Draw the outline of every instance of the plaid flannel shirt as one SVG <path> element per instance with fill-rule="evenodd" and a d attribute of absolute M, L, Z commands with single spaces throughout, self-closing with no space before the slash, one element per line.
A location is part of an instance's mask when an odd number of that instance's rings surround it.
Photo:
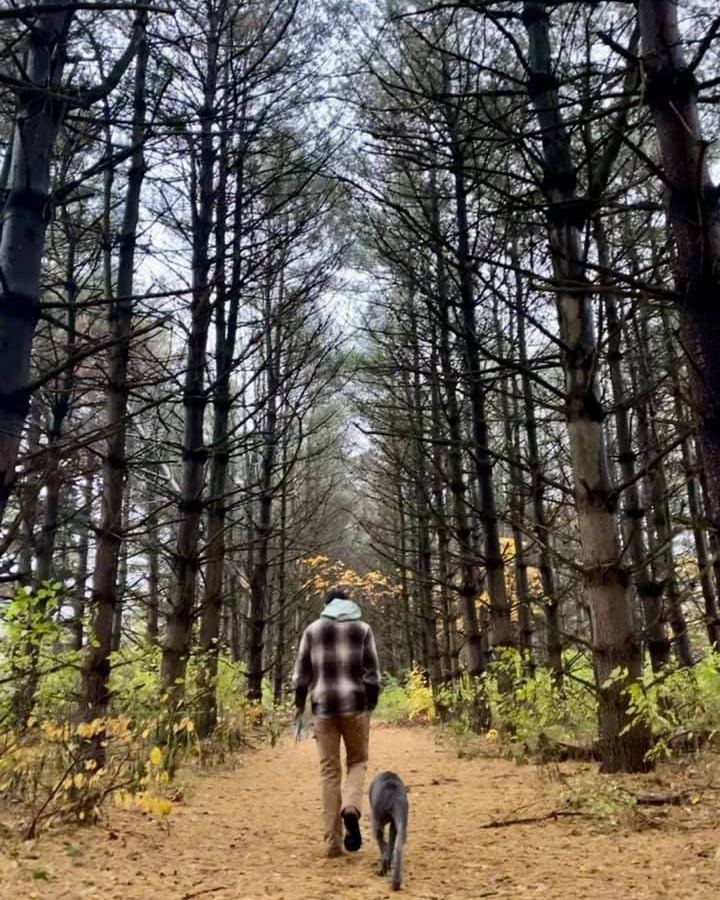
<path fill-rule="evenodd" d="M 379 695 L 381 676 L 373 633 L 369 625 L 361 620 L 341 621 L 321 616 L 305 629 L 301 639 L 293 679 L 296 707 L 304 707 L 309 690 L 312 711 L 315 716 L 322 717 L 357 714 L 375 708 Z"/>

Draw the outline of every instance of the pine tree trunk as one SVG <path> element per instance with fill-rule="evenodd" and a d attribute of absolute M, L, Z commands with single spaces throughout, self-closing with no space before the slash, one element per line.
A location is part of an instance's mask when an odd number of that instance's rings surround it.
<path fill-rule="evenodd" d="M 634 570 L 634 583 L 643 617 L 646 644 L 654 672 L 659 672 L 669 659 L 670 646 L 666 636 L 661 594 L 651 571 L 643 527 L 645 518 L 636 472 L 636 458 L 633 444 L 630 420 L 630 399 L 627 395 L 626 384 L 627 376 L 623 369 L 622 330 L 615 297 L 611 291 L 606 291 L 605 300 L 608 334 L 608 360 L 615 410 L 614 416 L 621 478 L 626 487 L 623 496 L 624 537 L 630 561 Z M 597 218 L 593 223 L 600 270 L 605 273 L 611 269 L 606 237 L 601 219 Z"/>
<path fill-rule="evenodd" d="M 210 469 L 207 524 L 206 567 L 204 591 L 200 609 L 199 650 L 200 654 L 197 676 L 197 692 L 199 708 L 195 720 L 197 732 L 201 738 L 206 737 L 214 730 L 217 720 L 216 681 L 217 677 L 225 563 L 226 484 L 230 458 L 228 436 L 228 426 L 231 406 L 230 383 L 233 362 L 236 326 L 231 309 L 237 310 L 237 292 L 232 297 L 229 323 L 226 308 L 228 298 L 224 251 L 226 239 L 228 160 L 227 136 L 228 126 L 224 124 L 220 140 L 215 244 L 218 249 L 215 267 L 215 383 L 213 387 L 213 433 L 210 454 Z"/>
<path fill-rule="evenodd" d="M 186 367 L 183 391 L 184 422 L 183 445 L 183 469 L 174 565 L 176 585 L 168 598 L 166 632 L 162 650 L 161 679 L 174 707 L 180 703 L 184 694 L 186 668 L 191 645 L 192 629 L 196 613 L 196 589 L 200 560 L 200 531 L 202 518 L 205 465 L 207 454 L 204 438 L 204 421 L 207 402 L 205 375 L 212 289 L 209 279 L 211 260 L 210 245 L 216 196 L 214 180 L 215 160 L 213 129 L 216 114 L 219 41 L 218 12 L 209 6 L 205 41 L 206 69 L 204 73 L 203 104 L 198 113 L 200 127 L 199 158 L 193 191 L 192 258 L 192 293 Z"/>
<path fill-rule="evenodd" d="M 88 467 L 84 477 L 82 491 L 81 518 L 77 530 L 78 538 L 76 571 L 72 605 L 73 611 L 71 625 L 72 640 L 71 644 L 72 650 L 81 651 L 83 644 L 84 619 L 87 585 L 89 574 L 88 567 L 90 526 L 92 511 L 94 479 L 94 471 L 92 467 L 92 457 L 88 454 L 86 463 Z"/>
<path fill-rule="evenodd" d="M 476 677 L 485 671 L 485 660 L 482 653 L 481 639 L 476 602 L 479 592 L 477 559 L 473 545 L 468 498 L 468 487 L 463 468 L 463 445 L 461 413 L 457 395 L 458 375 L 452 358 L 450 341 L 451 329 L 449 285 L 441 235 L 439 203 L 435 189 L 431 195 L 434 247 L 437 275 L 437 301 L 436 308 L 438 339 L 438 354 L 443 381 L 448 431 L 448 448 L 447 455 L 449 484 L 461 576 L 460 594 L 468 671 Z"/>
<path fill-rule="evenodd" d="M 487 576 L 487 589 L 490 602 L 490 622 L 493 647 L 513 647 L 515 643 L 505 582 L 504 563 L 501 547 L 493 475 L 493 464 L 489 449 L 489 431 L 486 412 L 486 400 L 481 368 L 480 350 L 475 312 L 475 291 L 473 277 L 473 263 L 470 250 L 470 231 L 467 206 L 467 192 L 464 150 L 456 135 L 451 133 L 452 172 L 454 181 L 455 216 L 457 229 L 457 257 L 463 344 L 463 367 L 470 398 L 473 443 L 472 454 L 480 496 L 479 516 L 482 527 L 483 560 Z"/>
<path fill-rule="evenodd" d="M 131 498 L 131 483 L 129 475 L 126 480 L 124 493 L 120 537 L 121 542 L 118 568 L 116 600 L 113 615 L 111 647 L 113 652 L 117 652 L 120 648 L 122 641 L 123 611 L 127 596 L 129 584 L 129 550 L 127 538 L 129 527 L 129 521 Z"/>
<path fill-rule="evenodd" d="M 684 345 L 692 362 L 693 388 L 701 442 L 713 512 L 720 510 L 720 317 L 717 312 L 720 301 L 720 192 L 711 178 L 707 140 L 703 139 L 698 108 L 696 76 L 685 61 L 678 21 L 679 0 L 638 0 L 638 14 L 642 38 L 642 61 L 645 79 L 644 95 L 654 122 L 664 171 L 664 184 L 667 195 L 667 219 L 675 243 L 674 265 Z"/>
<path fill-rule="evenodd" d="M 147 479 L 145 496 L 148 543 L 146 553 L 148 569 L 148 587 L 146 633 L 146 638 L 149 645 L 154 646 L 158 644 L 159 638 L 160 586 L 160 551 L 161 543 L 159 533 L 160 526 L 157 513 L 157 503 L 158 467 L 154 462 Z"/>
<path fill-rule="evenodd" d="M 282 483 L 280 489 L 280 495 L 278 529 L 278 547 L 277 570 L 278 591 L 276 653 L 274 672 L 273 703 L 278 706 L 282 703 L 285 680 L 286 643 L 287 585 L 288 491 L 288 469 L 287 440 L 286 436 L 282 443 L 281 463 Z"/>
<path fill-rule="evenodd" d="M 702 506 L 702 488 L 699 475 L 700 469 L 692 447 L 691 439 L 688 434 L 681 441 L 681 450 L 688 502 L 688 508 L 696 551 L 699 578 L 705 609 L 705 623 L 710 645 L 720 647 L 720 614 L 718 608 L 717 590 L 710 562 L 711 553 L 706 533 L 703 527 L 704 513 Z M 672 385 L 673 400 L 677 429 L 685 429 L 688 411 L 683 403 L 681 379 L 682 365 L 676 350 L 667 314 L 663 310 L 663 321 Z"/>
<path fill-rule="evenodd" d="M 698 480 L 701 492 L 705 522 L 713 523 L 717 521 L 717 516 L 712 513 L 713 501 L 710 496 L 707 481 L 706 471 L 703 460 L 701 447 L 698 440 L 693 443 L 695 457 L 697 461 Z M 711 524 L 706 530 L 714 577 L 714 583 L 716 587 L 720 586 L 720 538 L 715 527 Z M 715 645 L 720 651 L 720 641 Z"/>
<path fill-rule="evenodd" d="M 533 657 L 530 595 L 523 523 L 525 519 L 525 495 L 521 467 L 517 464 L 520 457 L 519 416 L 519 400 L 514 375 L 505 378 L 500 385 L 500 405 L 504 427 L 505 455 L 510 459 L 510 504 L 514 553 L 515 581 L 517 597 L 519 649 L 527 671 L 532 672 L 534 668 Z M 500 358 L 504 358 L 506 353 L 502 322 L 496 299 L 492 308 L 496 333 L 497 353 Z"/>
<path fill-rule="evenodd" d="M 682 666 L 693 666 L 693 660 L 675 567 L 672 519 L 669 504 L 669 493 L 664 462 L 655 426 L 655 402 L 651 391 L 649 361 L 645 348 L 649 348 L 650 337 L 644 316 L 638 328 L 639 359 L 637 381 L 640 400 L 637 411 L 638 426 L 647 472 L 645 478 L 650 509 L 651 545 L 656 582 L 663 587 L 667 605 L 667 616 L 672 632 L 672 640 L 678 660 Z"/>
<path fill-rule="evenodd" d="M 277 411 L 279 391 L 280 340 L 273 336 L 277 326 L 271 298 L 271 285 L 266 286 L 265 316 L 265 358 L 266 386 L 265 409 L 257 520 L 254 524 L 252 540 L 254 550 L 250 581 L 250 637 L 247 684 L 247 696 L 249 700 L 259 702 L 262 698 L 263 656 L 268 607 L 267 591 L 269 564 L 269 546 L 271 534 L 274 488 L 275 463 L 278 440 L 278 418 Z M 277 314 L 281 311 L 284 298 L 282 286 L 279 291 Z"/>
<path fill-rule="evenodd" d="M 559 84 L 552 65 L 547 7 L 541 2 L 525 2 L 523 17 L 529 40 L 529 73 L 528 88 L 540 131 L 546 168 L 544 187 L 549 204 L 548 225 L 549 248 L 558 287 L 556 301 L 563 345 L 567 419 L 583 568 L 584 591 L 591 618 L 593 654 L 599 690 L 599 742 L 603 772 L 646 771 L 650 737 L 645 728 L 629 720 L 627 687 L 641 676 L 642 653 L 634 631 L 628 575 L 622 562 L 620 537 L 613 507 L 613 495 L 603 430 L 603 413 L 596 382 L 597 347 L 591 297 L 588 291 L 580 231 L 572 212 L 576 201 L 576 169 L 572 162 L 570 138 L 564 122 L 559 99 Z M 627 674 L 612 678 L 619 670 Z"/>
<path fill-rule="evenodd" d="M 416 658 L 411 616 L 410 598 L 408 580 L 408 561 L 407 538 L 406 506 L 403 492 L 402 473 L 398 472 L 397 479 L 397 502 L 400 550 L 400 578 L 402 609 L 402 626 L 407 658 L 407 668 L 414 664 Z"/>
<path fill-rule="evenodd" d="M 35 562 L 34 585 L 36 589 L 44 587 L 56 577 L 54 561 L 54 555 L 60 516 L 60 507 L 63 479 L 60 466 L 62 454 L 61 443 L 65 424 L 69 413 L 74 385 L 74 367 L 68 366 L 63 374 L 58 378 L 51 408 L 51 420 L 44 456 L 44 468 L 41 479 L 44 490 L 43 517 L 38 533 L 34 537 Z M 68 248 L 65 269 L 65 285 L 67 310 L 65 354 L 71 358 L 76 342 L 76 312 L 75 303 L 77 292 L 75 277 L 75 245 L 70 228 L 67 228 Z M 34 643 L 28 649 L 29 671 L 17 690 L 17 697 L 22 699 L 20 720 L 26 721 L 33 708 L 39 683 L 39 649 Z M 39 599 L 35 608 L 36 615 L 46 615 L 47 603 Z"/>
<path fill-rule="evenodd" d="M 102 474 L 101 516 L 97 537 L 92 595 L 94 618 L 92 626 L 92 643 L 83 671 L 84 714 L 89 720 L 104 715 L 110 703 L 109 682 L 114 617 L 117 600 L 117 578 L 121 540 L 123 500 L 126 474 L 126 425 L 128 402 L 128 371 L 133 311 L 133 293 L 136 237 L 139 218 L 141 190 L 145 172 L 145 163 L 142 143 L 145 136 L 146 107 L 145 92 L 148 51 L 145 29 L 147 12 L 138 15 L 139 40 L 135 69 L 132 140 L 134 149 L 129 170 L 123 220 L 119 240 L 117 294 L 110 306 L 110 331 L 115 342 L 109 351 L 107 392 L 105 413 L 108 435 L 103 459 Z M 104 755 L 98 744 L 98 756 Z"/>
<path fill-rule="evenodd" d="M 65 45 L 66 35 L 74 13 L 72 6 L 65 10 L 42 13 L 42 7 L 51 5 L 51 0 L 40 0 L 38 16 L 27 36 L 27 55 L 23 73 L 29 89 L 18 91 L 5 203 L 2 212 L 3 225 L 0 235 L 0 387 L 0 522 L 3 516 L 13 482 L 20 440 L 30 401 L 30 366 L 33 337 L 40 313 L 40 282 L 46 230 L 50 217 L 50 165 L 52 152 L 65 109 L 65 101 L 51 94 L 60 92 L 67 57 Z"/>
<path fill-rule="evenodd" d="M 525 321 L 525 301 L 520 272 L 520 263 L 514 243 L 510 251 L 515 272 L 516 286 L 516 310 L 519 359 L 521 366 L 521 387 L 530 481 L 530 490 L 534 532 L 538 556 L 538 566 L 543 592 L 543 612 L 545 620 L 545 637 L 548 663 L 555 685 L 561 688 L 563 681 L 562 640 L 560 622 L 560 597 L 557 589 L 556 576 L 551 553 L 551 530 L 546 506 L 545 485 L 539 451 L 535 396 L 528 360 Z"/>
<path fill-rule="evenodd" d="M 430 532 L 430 506 L 428 492 L 430 481 L 427 469 L 424 407 L 421 383 L 421 362 L 417 318 L 414 297 L 410 295 L 408 307 L 410 322 L 410 335 L 413 359 L 412 385 L 408 392 L 409 407 L 411 411 L 412 441 L 414 456 L 413 470 L 415 511 L 417 522 L 417 553 L 416 582 L 419 594 L 419 606 L 422 622 L 423 663 L 428 671 L 432 687 L 436 691 L 442 680 L 436 618 L 433 597 L 432 554 Z"/>
<path fill-rule="evenodd" d="M 62 486 L 62 475 L 60 471 L 61 453 L 60 443 L 69 413 L 74 388 L 75 374 L 74 366 L 69 365 L 61 377 L 53 400 L 51 426 L 49 431 L 44 480 L 45 484 L 45 512 L 42 530 L 37 542 L 36 574 L 39 585 L 52 579 L 53 557 L 59 520 L 59 511 Z M 64 219 L 68 241 L 65 269 L 65 297 L 67 305 L 67 336 L 65 351 L 67 358 L 71 358 L 76 345 L 76 300 L 78 289 L 75 270 L 75 255 L 76 243 L 69 217 L 65 215 Z"/>
<path fill-rule="evenodd" d="M 447 517 L 445 493 L 446 473 L 445 457 L 443 446 L 446 440 L 442 424 L 441 399 L 441 388 L 438 371 L 437 338 L 437 329 L 433 327 L 433 347 L 431 361 L 432 379 L 431 390 L 433 465 L 432 478 L 433 508 L 437 538 L 438 574 L 443 633 L 442 678 L 451 681 L 457 679 L 457 639 L 455 623 L 455 603 L 450 591 L 450 537 Z"/>

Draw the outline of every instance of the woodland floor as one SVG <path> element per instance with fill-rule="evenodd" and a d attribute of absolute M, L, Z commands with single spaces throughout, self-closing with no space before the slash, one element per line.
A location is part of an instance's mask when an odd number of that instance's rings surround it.
<path fill-rule="evenodd" d="M 403 897 L 448 900 L 484 898 L 552 898 L 556 900 L 717 898 L 720 866 L 714 855 L 720 841 L 718 787 L 708 783 L 720 775 L 716 762 L 694 764 L 648 777 L 623 782 L 639 793 L 672 791 L 682 777 L 684 789 L 699 791 L 687 805 L 650 807 L 615 824 L 583 816 L 483 829 L 488 822 L 543 814 L 564 807 L 570 781 L 595 777 L 578 765 L 534 767 L 491 758 L 459 759 L 453 749 L 440 743 L 433 728 L 393 728 L 380 723 L 373 727 L 369 776 L 388 767 L 402 774 L 410 788 L 410 827 Z M 394 896 L 385 880 L 375 875 L 376 851 L 364 820 L 364 848 L 357 854 L 330 861 L 321 857 L 318 774 L 314 742 L 308 739 L 296 745 L 287 737 L 276 748 L 265 747 L 244 755 L 236 769 L 184 776 L 184 797 L 165 824 L 139 814 L 112 809 L 102 826 L 48 833 L 32 844 L 7 842 L 0 852 L 0 897 L 4 900 L 34 898 L 126 900 L 191 900 L 252 900 L 269 897 L 290 900 L 373 900 Z"/>

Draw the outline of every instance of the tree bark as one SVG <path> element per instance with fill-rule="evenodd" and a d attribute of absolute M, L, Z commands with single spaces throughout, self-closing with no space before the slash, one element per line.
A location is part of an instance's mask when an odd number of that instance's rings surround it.
<path fill-rule="evenodd" d="M 628 575 L 622 563 L 621 544 L 613 507 L 613 497 L 602 423 L 603 413 L 597 388 L 596 369 L 597 350 L 591 298 L 587 286 L 580 231 L 573 210 L 577 208 L 576 173 L 571 154 L 571 144 L 560 107 L 559 84 L 552 65 L 548 12 L 544 2 L 525 2 L 523 18 L 529 41 L 529 67 L 528 90 L 540 130 L 545 164 L 544 188 L 549 205 L 547 218 L 549 245 L 558 290 L 556 299 L 563 350 L 566 397 L 566 413 L 582 555 L 584 590 L 591 618 L 593 653 L 599 689 L 599 741 L 602 771 L 646 771 L 650 737 L 645 728 L 630 721 L 626 688 L 641 676 L 642 659 L 640 647 L 634 632 Z M 618 670 L 627 674 L 616 678 Z"/>
<path fill-rule="evenodd" d="M 215 268 L 215 382 L 213 386 L 213 432 L 210 453 L 210 469 L 207 528 L 205 587 L 200 609 L 199 649 L 200 653 L 197 677 L 198 712 L 195 723 L 199 737 L 206 737 L 214 730 L 217 719 L 217 701 L 215 687 L 217 677 L 226 549 L 225 532 L 226 508 L 226 486 L 230 457 L 228 435 L 231 402 L 230 387 L 236 333 L 239 287 L 228 291 L 225 273 L 225 259 L 228 175 L 227 116 L 224 116 L 218 158 L 217 212 L 215 226 L 215 245 L 217 249 Z M 229 316 L 225 306 L 231 297 Z M 235 222 L 236 233 L 241 223 Z"/>
<path fill-rule="evenodd" d="M 271 533 L 274 490 L 275 461 L 278 441 L 277 412 L 279 390 L 280 342 L 274 335 L 277 326 L 275 319 L 280 313 L 284 297 L 280 287 L 277 311 L 273 309 L 271 287 L 269 283 L 266 288 L 265 313 L 265 354 L 266 388 L 262 451 L 257 519 L 254 524 L 252 540 L 254 550 L 250 581 L 250 640 L 248 666 L 247 696 L 250 701 L 260 702 L 262 697 L 263 659 L 267 610 L 267 592 L 269 561 L 269 545 Z"/>
<path fill-rule="evenodd" d="M 220 20 L 217 11 L 209 5 L 205 38 L 206 68 L 203 90 L 203 103 L 198 112 L 200 128 L 199 160 L 192 188 L 192 294 L 190 314 L 191 319 L 183 393 L 184 421 L 183 444 L 183 471 L 174 564 L 176 586 L 169 597 L 166 631 L 162 652 L 161 676 L 163 685 L 171 699 L 171 706 L 177 706 L 184 694 L 184 682 L 196 609 L 196 585 L 200 564 L 199 547 L 203 505 L 204 472 L 207 455 L 204 438 L 204 421 L 207 398 L 205 379 L 208 334 L 211 314 L 210 245 L 216 196 L 214 178 L 216 157 L 213 129 L 216 114 Z"/>
<path fill-rule="evenodd" d="M 442 420 L 442 403 L 440 378 L 438 370 L 437 331 L 436 326 L 433 330 L 433 348 L 431 362 L 431 393 L 433 453 L 432 458 L 433 470 L 432 475 L 433 509 L 437 539 L 438 577 L 442 615 L 443 634 L 442 675 L 445 680 L 454 681 L 458 676 L 458 648 L 457 644 L 455 600 L 451 593 L 450 548 L 450 537 L 445 495 L 446 471 L 444 446 L 446 442 Z"/>
<path fill-rule="evenodd" d="M 532 640 L 533 636 L 528 569 L 525 547 L 525 537 L 522 526 L 525 519 L 525 494 L 521 469 L 518 463 L 520 456 L 519 421 L 519 406 L 515 376 L 511 375 L 503 380 L 500 387 L 501 396 L 500 400 L 505 440 L 505 454 L 510 460 L 510 502 L 514 551 L 515 582 L 517 595 L 519 650 L 527 671 L 531 674 L 534 669 Z M 498 356 L 503 359 L 505 355 L 505 341 L 502 324 L 496 299 L 493 310 L 495 324 Z"/>
<path fill-rule="evenodd" d="M 429 478 L 427 468 L 424 408 L 421 381 L 421 359 L 415 298 L 411 291 L 408 301 L 411 349 L 413 359 L 412 386 L 408 386 L 408 398 L 411 415 L 412 440 L 414 460 L 413 470 L 415 515 L 417 524 L 417 553 L 416 582 L 419 594 L 419 605 L 422 622 L 423 661 L 428 670 L 432 687 L 436 691 L 442 680 L 436 616 L 434 606 L 432 568 L 432 551 L 430 535 L 430 506 L 428 492 Z"/>
<path fill-rule="evenodd" d="M 76 574 L 73 595 L 71 629 L 72 636 L 71 647 L 77 651 L 81 651 L 83 644 L 84 621 L 87 584 L 89 576 L 88 564 L 90 536 L 90 524 L 92 517 L 93 491 L 95 473 L 93 467 L 92 457 L 88 454 L 86 463 L 88 467 L 83 480 L 81 512 L 81 517 L 77 529 L 78 538 Z"/>
<path fill-rule="evenodd" d="M 278 529 L 278 542 L 277 577 L 278 587 L 277 591 L 278 601 L 276 613 L 277 620 L 276 645 L 276 654 L 274 670 L 273 703 L 278 706 L 282 703 L 285 680 L 286 631 L 287 599 L 287 549 L 288 527 L 288 477 L 287 440 L 283 440 L 281 458 L 282 483 L 280 487 L 280 495 Z"/>
<path fill-rule="evenodd" d="M 706 471 L 703 460 L 701 444 L 696 439 L 693 443 L 694 454 L 697 462 L 698 482 L 700 487 L 706 524 L 715 522 L 717 518 L 710 511 L 714 502 L 710 496 L 707 482 Z M 716 528 L 711 523 L 706 531 L 708 543 L 714 576 L 714 583 L 716 587 L 720 586 L 720 540 Z M 720 651 L 720 640 L 714 645 Z"/>
<path fill-rule="evenodd" d="M 159 638 L 160 584 L 160 557 L 161 539 L 159 533 L 160 524 L 157 513 L 157 508 L 158 464 L 153 461 L 146 483 L 145 498 L 145 506 L 148 538 L 148 544 L 146 552 L 148 571 L 148 587 L 146 633 L 146 638 L 149 645 L 154 646 L 158 644 Z"/>
<path fill-rule="evenodd" d="M 36 577 L 39 584 L 49 581 L 53 573 L 53 558 L 59 521 L 60 502 L 63 480 L 60 466 L 62 454 L 61 443 L 64 429 L 70 410 L 74 387 L 75 367 L 69 364 L 59 379 L 53 398 L 44 477 L 45 487 L 45 513 L 41 533 L 37 540 Z M 65 346 L 66 357 L 71 359 L 76 343 L 76 301 L 78 289 L 76 278 L 76 243 L 70 218 L 66 215 L 64 221 L 68 244 L 65 268 L 65 297 L 67 304 L 67 338 Z"/>
<path fill-rule="evenodd" d="M 468 498 L 468 487 L 463 468 L 463 456 L 462 422 L 457 393 L 457 372 L 452 358 L 450 340 L 451 331 L 449 286 L 440 225 L 439 201 L 434 185 L 431 197 L 434 248 L 437 284 L 437 302 L 434 308 L 437 317 L 438 337 L 438 353 L 444 389 L 448 431 L 448 464 L 449 488 L 453 503 L 453 515 L 461 576 L 460 595 L 468 670 L 474 676 L 481 675 L 485 669 L 476 604 L 479 593 L 477 560 L 473 546 Z"/>
<path fill-rule="evenodd" d="M 107 392 L 105 414 L 108 435 L 103 458 L 102 475 L 101 515 L 97 536 L 92 595 L 91 600 L 94 612 L 91 644 L 83 671 L 84 715 L 89 719 L 104 716 L 110 702 L 109 681 L 114 617 L 117 600 L 117 579 L 121 538 L 123 501 L 127 463 L 126 456 L 126 431 L 128 400 L 128 372 L 133 312 L 133 294 L 136 240 L 145 163 L 143 147 L 146 124 L 146 81 L 148 50 L 145 29 L 148 14 L 142 11 L 137 19 L 138 43 L 134 81 L 132 143 L 134 148 L 129 169 L 124 214 L 119 237 L 117 291 L 109 309 L 109 326 L 114 342 L 109 352 Z M 103 752 L 98 744 L 99 756 Z"/>
<path fill-rule="evenodd" d="M 129 521 L 131 498 L 131 481 L 128 473 L 126 479 L 124 493 L 120 537 L 121 541 L 118 568 L 116 600 L 113 613 L 111 646 L 113 652 L 119 651 L 122 641 L 123 613 L 127 597 L 129 568 L 129 549 L 127 537 L 129 528 Z"/>
<path fill-rule="evenodd" d="M 397 501 L 400 550 L 400 577 L 402 608 L 402 626 L 407 656 L 408 668 L 413 665 L 416 659 L 414 638 L 412 626 L 411 605 L 408 581 L 407 521 L 406 512 L 406 502 L 404 497 L 402 472 L 398 471 L 397 476 Z"/>
<path fill-rule="evenodd" d="M 473 443 L 472 454 L 480 496 L 479 518 L 482 525 L 483 560 L 487 576 L 487 587 L 490 604 L 490 621 L 493 647 L 514 647 L 515 643 L 506 588 L 493 477 L 493 464 L 489 449 L 489 430 L 487 422 L 485 388 L 482 378 L 479 342 L 475 312 L 475 292 L 473 276 L 473 262 L 470 251 L 468 210 L 464 147 L 453 122 L 450 126 L 450 136 L 457 236 L 457 256 L 463 345 L 463 366 L 470 398 Z"/>
<path fill-rule="evenodd" d="M 613 394 L 616 435 L 621 479 L 626 486 L 623 496 L 624 538 L 634 572 L 633 579 L 643 617 L 645 640 L 654 672 L 658 672 L 669 662 L 670 646 L 665 630 L 661 588 L 653 577 L 643 527 L 646 513 L 641 500 L 639 485 L 636 475 L 636 461 L 629 414 L 631 401 L 627 394 L 626 383 L 629 377 L 623 370 L 622 329 L 615 296 L 608 290 L 605 295 L 605 305 L 608 333 L 608 363 Z M 610 264 L 607 240 L 601 219 L 595 218 L 593 225 L 600 269 L 604 273 L 609 272 Z M 603 274 L 600 279 L 607 281 Z"/>
<path fill-rule="evenodd" d="M 3 516 L 12 486 L 22 431 L 30 400 L 31 351 L 34 333 L 40 314 L 40 284 L 45 235 L 50 216 L 49 204 L 51 156 L 60 124 L 65 113 L 65 103 L 51 96 L 51 92 L 60 90 L 66 63 L 66 35 L 74 14 L 72 9 L 42 13 L 42 7 L 51 5 L 51 0 L 40 0 L 38 14 L 28 35 L 27 61 L 23 73 L 28 88 L 18 90 L 7 185 L 8 189 L 2 214 L 3 224 L 0 236 L 0 366 L 0 522 Z"/>
<path fill-rule="evenodd" d="M 672 518 L 669 503 L 669 491 L 664 463 L 655 425 L 655 401 L 652 393 L 648 354 L 650 336 L 645 318 L 642 313 L 638 331 L 639 364 L 637 370 L 637 395 L 641 399 L 637 409 L 638 430 L 643 451 L 646 470 L 645 480 L 650 510 L 650 532 L 655 580 L 664 592 L 667 604 L 667 616 L 672 632 L 672 641 L 679 663 L 684 666 L 693 666 L 693 660 L 675 567 Z"/>
<path fill-rule="evenodd" d="M 511 258 L 515 270 L 516 288 L 515 294 L 519 359 L 521 366 L 521 386 L 529 471 L 533 527 L 537 549 L 538 566 L 543 592 L 543 611 L 545 622 L 545 638 L 548 663 L 555 685 L 561 687 L 563 682 L 562 640 L 560 622 L 560 600 L 551 550 L 551 529 L 547 509 L 542 464 L 540 458 L 534 389 L 529 366 L 525 321 L 525 300 L 520 271 L 520 262 L 514 242 L 511 246 Z"/>
<path fill-rule="evenodd" d="M 710 562 L 711 555 L 706 532 L 703 526 L 704 518 L 704 511 L 702 507 L 702 487 L 699 480 L 699 466 L 693 450 L 691 439 L 687 434 L 680 443 L 682 458 L 683 470 L 685 477 L 688 508 L 696 551 L 699 578 L 704 604 L 706 629 L 710 646 L 720 647 L 720 615 L 718 609 L 717 591 Z M 681 381 L 682 373 L 681 361 L 678 356 L 667 316 L 663 310 L 663 323 L 671 377 L 674 409 L 678 429 L 684 429 L 687 418 L 687 411 L 683 402 Z"/>
<path fill-rule="evenodd" d="M 711 178 L 707 142 L 702 135 L 697 98 L 698 86 L 695 74 L 685 59 L 678 21 L 679 0 L 638 0 L 638 13 L 642 39 L 642 61 L 645 79 L 644 96 L 654 121 L 664 172 L 664 182 L 667 198 L 667 219 L 675 244 L 674 266 L 684 344 L 689 355 L 700 438 L 714 514 L 720 509 L 720 315 L 720 191 Z"/>

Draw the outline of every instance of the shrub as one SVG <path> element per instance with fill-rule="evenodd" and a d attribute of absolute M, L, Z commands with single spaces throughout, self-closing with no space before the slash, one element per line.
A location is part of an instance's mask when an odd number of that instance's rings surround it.
<path fill-rule="evenodd" d="M 407 693 L 401 681 L 393 677 L 387 676 L 384 681 L 376 712 L 377 716 L 387 722 L 395 723 L 409 720 L 409 705 Z"/>
<path fill-rule="evenodd" d="M 384 679 L 376 714 L 384 720 L 392 723 L 407 722 L 433 722 L 437 716 L 432 690 L 426 682 L 424 674 L 418 666 L 415 666 L 406 673 L 403 681 L 388 675 Z"/>
<path fill-rule="evenodd" d="M 408 700 L 408 719 L 426 722 L 433 722 L 436 716 L 435 705 L 431 688 L 427 682 L 420 667 L 414 666 L 408 674 L 406 685 L 406 692 Z"/>
<path fill-rule="evenodd" d="M 592 665 L 588 657 L 583 654 L 565 654 L 565 677 L 561 688 L 557 685 L 550 669 L 538 667 L 532 678 L 527 677 L 520 654 L 513 650 L 505 650 L 500 658 L 490 669 L 489 686 L 494 724 L 500 735 L 501 741 L 515 753 L 533 755 L 549 742 L 591 745 L 595 737 L 597 725 L 597 702 Z M 500 679 L 511 686 L 509 690 L 502 692 L 497 688 Z"/>
<path fill-rule="evenodd" d="M 115 716 L 72 724 L 31 720 L 28 729 L 20 736 L 7 731 L 0 746 L 0 794 L 22 804 L 25 816 L 22 826 L 26 838 L 32 838 L 41 830 L 59 821 L 94 822 L 100 815 L 103 802 L 112 795 L 124 806 L 134 806 L 150 813 L 167 816 L 173 807 L 165 791 L 170 779 L 165 754 L 154 744 L 153 733 L 158 729 L 155 722 L 134 722 L 127 716 Z M 175 726 L 175 733 L 192 734 L 192 722 L 188 718 Z M 91 750 L 96 741 L 104 749 L 104 762 L 100 767 Z"/>
<path fill-rule="evenodd" d="M 692 668 L 672 666 L 657 675 L 648 670 L 641 680 L 628 687 L 632 723 L 641 722 L 650 729 L 653 739 L 653 746 L 650 752 L 650 758 L 654 759 L 671 756 L 679 750 L 713 741 L 720 731 L 720 653 L 710 652 Z"/>

